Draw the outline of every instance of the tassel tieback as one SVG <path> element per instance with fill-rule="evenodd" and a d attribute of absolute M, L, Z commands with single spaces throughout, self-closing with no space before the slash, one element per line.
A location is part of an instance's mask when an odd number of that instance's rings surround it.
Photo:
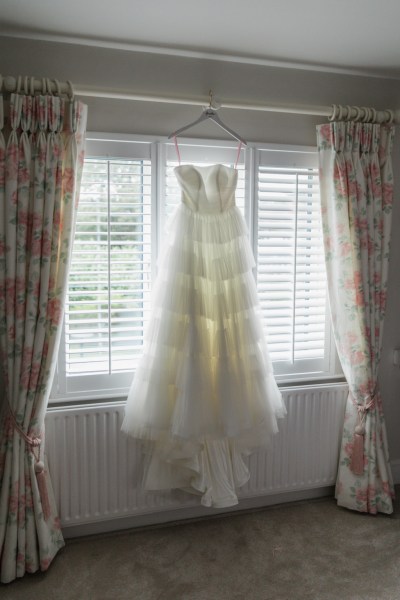
<path fill-rule="evenodd" d="M 364 471 L 364 441 L 365 429 L 362 425 L 357 425 L 354 431 L 353 442 L 353 446 L 350 467 L 351 471 L 356 475 L 363 475 Z"/>
<path fill-rule="evenodd" d="M 363 405 L 355 404 L 358 412 L 358 422 L 354 430 L 352 454 L 350 464 L 350 469 L 354 475 L 361 476 L 364 474 L 364 453 L 365 431 L 365 424 L 367 413 L 369 410 L 375 406 L 375 395 L 371 395 L 369 402 Z"/>
<path fill-rule="evenodd" d="M 26 434 L 18 423 L 9 403 L 7 403 L 11 423 L 13 427 L 22 437 L 30 448 L 35 461 L 34 469 L 38 486 L 39 493 L 42 507 L 43 517 L 47 521 L 51 514 L 51 509 L 47 490 L 46 473 L 43 461 L 40 460 L 40 448 L 42 441 L 42 436 L 30 436 Z M 35 453 L 35 449 L 38 449 L 38 457 Z"/>

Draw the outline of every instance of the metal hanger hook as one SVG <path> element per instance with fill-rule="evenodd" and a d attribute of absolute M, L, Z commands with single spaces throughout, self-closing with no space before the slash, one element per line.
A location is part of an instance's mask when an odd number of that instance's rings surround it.
<path fill-rule="evenodd" d="M 212 88 L 209 91 L 209 103 L 207 107 L 203 110 L 212 111 L 214 112 L 221 108 L 221 104 L 217 97 L 215 99 Z"/>

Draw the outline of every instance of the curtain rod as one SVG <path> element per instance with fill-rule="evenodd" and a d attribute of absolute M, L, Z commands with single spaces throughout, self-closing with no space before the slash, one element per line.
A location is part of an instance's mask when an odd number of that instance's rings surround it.
<path fill-rule="evenodd" d="M 217 109 L 222 108 L 240 110 L 258 111 L 317 116 L 325 116 L 332 121 L 336 119 L 343 120 L 355 119 L 360 121 L 381 123 L 388 122 L 400 122 L 400 110 L 385 109 L 379 111 L 371 107 L 343 106 L 334 104 L 330 106 L 286 104 L 262 104 L 242 103 L 231 101 L 225 101 L 219 105 L 213 105 L 212 108 Z M 207 107 L 208 103 L 205 98 L 182 98 L 137 94 L 121 90 L 111 90 L 104 88 L 86 88 L 75 87 L 76 95 L 87 97 L 93 97 L 135 101 L 174 104 Z"/>
<path fill-rule="evenodd" d="M 122 90 L 114 90 L 95 88 L 82 88 L 78 86 L 75 89 L 75 93 L 80 96 L 136 101 L 185 105 L 197 106 L 204 107 L 208 107 L 208 98 L 181 97 L 161 96 L 138 94 Z M 230 101 L 225 101 L 219 105 L 212 104 L 214 109 L 224 108 L 231 109 L 291 113 L 296 114 L 302 114 L 328 116 L 332 115 L 332 107 L 318 106 L 271 104 L 259 104 L 241 103 Z"/>
<path fill-rule="evenodd" d="M 59 82 L 55 79 L 26 77 L 17 77 L 8 76 L 4 78 L 0 74 L 0 91 L 30 93 L 45 91 L 52 93 L 66 94 L 72 97 L 74 94 L 78 96 L 122 100 L 196 106 L 206 107 L 208 103 L 206 98 L 158 96 L 159 95 L 138 94 L 123 90 L 112 90 L 105 88 L 73 86 L 70 81 L 64 82 Z M 220 106 L 213 105 L 214 109 L 222 108 L 231 109 L 317 116 L 323 116 L 331 120 L 349 120 L 353 119 L 366 122 L 373 121 L 378 123 L 389 122 L 400 123 L 400 109 L 395 110 L 387 109 L 378 111 L 373 108 L 365 107 L 333 105 L 329 106 L 286 104 L 258 104 L 224 101 Z"/>

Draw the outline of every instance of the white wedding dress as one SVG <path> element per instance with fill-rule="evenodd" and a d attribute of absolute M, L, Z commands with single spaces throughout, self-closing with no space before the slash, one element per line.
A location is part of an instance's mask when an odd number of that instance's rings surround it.
<path fill-rule="evenodd" d="M 278 431 L 277 418 L 285 416 L 285 408 L 273 375 L 265 341 L 255 282 L 252 271 L 255 265 L 244 219 L 235 204 L 237 170 L 220 164 L 207 167 L 184 165 L 175 168 L 175 173 L 182 190 L 182 202 L 171 218 L 153 295 L 152 314 L 145 337 L 144 351 L 129 393 L 122 430 L 143 442 L 147 457 L 143 484 L 149 490 L 180 488 L 201 495 L 201 503 L 206 506 L 225 507 L 237 504 L 236 490 L 248 480 L 249 472 L 244 459 L 254 448 L 266 445 L 271 435 Z"/>

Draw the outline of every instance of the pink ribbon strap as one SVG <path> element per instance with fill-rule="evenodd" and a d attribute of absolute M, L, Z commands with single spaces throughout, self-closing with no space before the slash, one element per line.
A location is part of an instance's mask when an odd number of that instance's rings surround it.
<path fill-rule="evenodd" d="M 180 166 L 181 164 L 181 158 L 179 149 L 176 135 L 174 135 L 174 141 L 177 154 L 179 163 Z"/>
<path fill-rule="evenodd" d="M 242 146 L 243 145 L 241 141 L 240 140 L 238 147 L 236 160 L 234 168 L 236 169 L 237 167 L 238 161 L 239 159 Z"/>

